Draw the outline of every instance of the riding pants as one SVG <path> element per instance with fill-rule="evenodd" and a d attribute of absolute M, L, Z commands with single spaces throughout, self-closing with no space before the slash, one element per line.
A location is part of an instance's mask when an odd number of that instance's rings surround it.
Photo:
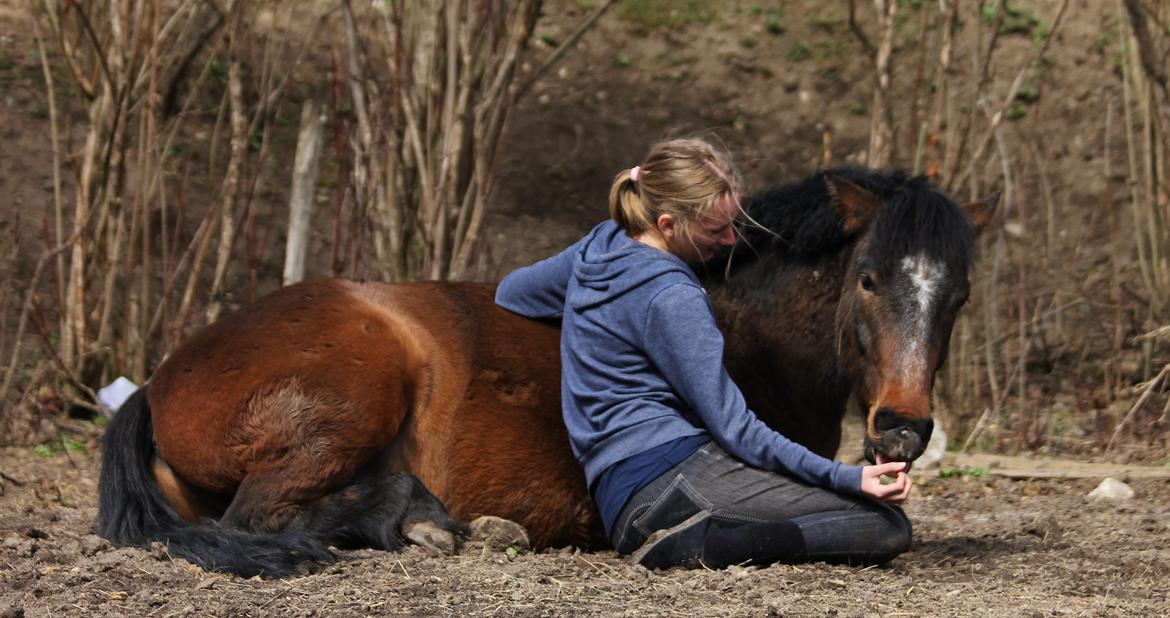
<path fill-rule="evenodd" d="M 857 564 L 884 563 L 910 548 L 912 527 L 902 510 L 861 496 L 843 495 L 828 489 L 811 486 L 786 475 L 752 468 L 740 462 L 711 442 L 636 492 L 626 504 L 611 530 L 611 542 L 621 555 L 633 553 L 635 560 L 652 569 L 678 565 L 716 568 L 745 563 L 760 565 L 817 561 Z"/>

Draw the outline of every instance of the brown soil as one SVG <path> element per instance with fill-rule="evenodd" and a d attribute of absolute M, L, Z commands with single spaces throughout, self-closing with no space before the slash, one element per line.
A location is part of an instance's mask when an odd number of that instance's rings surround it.
<path fill-rule="evenodd" d="M 41 457 L 26 449 L 0 450 L 0 470 L 23 484 L 5 480 L 0 523 L 0 616 L 193 616 L 536 615 L 823 616 L 1164 616 L 1170 598 L 1170 481 L 1132 479 L 1138 498 L 1124 503 L 1093 502 L 1085 497 L 1098 481 L 1016 481 L 999 478 L 940 478 L 934 470 L 921 473 L 908 512 L 915 525 L 914 549 L 886 566 L 864 569 L 822 564 L 655 572 L 631 565 L 611 552 L 583 553 L 571 549 L 514 555 L 469 543 L 455 556 L 434 556 L 415 546 L 397 554 L 372 551 L 342 552 L 343 560 L 314 574 L 277 581 L 247 580 L 203 571 L 160 550 L 116 549 L 93 534 L 97 461 L 92 455 Z"/>

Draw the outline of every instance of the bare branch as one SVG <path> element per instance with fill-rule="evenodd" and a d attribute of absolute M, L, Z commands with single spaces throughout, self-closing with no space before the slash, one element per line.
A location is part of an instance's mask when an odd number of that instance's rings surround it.
<path fill-rule="evenodd" d="M 20 364 L 23 336 L 34 305 L 36 291 L 45 265 L 57 255 L 70 248 L 72 242 L 68 242 L 45 252 L 38 260 L 28 284 L 25 300 L 23 304 L 14 339 L 13 348 L 3 382 L 0 386 L 0 397 L 6 396 L 11 388 L 15 378 L 18 373 L 17 368 Z"/>
<path fill-rule="evenodd" d="M 1033 61 L 1026 64 L 1019 70 L 1003 100 L 995 111 L 989 114 L 989 125 L 970 161 L 977 161 L 981 158 L 995 136 L 995 131 L 1005 116 L 1007 110 L 1015 99 L 1027 75 L 1045 54 L 1059 27 L 1070 0 L 1062 0 L 1055 19 Z M 951 186 L 962 186 L 970 174 L 971 167 L 966 167 Z M 990 56 L 990 52 L 981 64 L 979 84 L 985 82 L 987 68 Z M 1003 10 L 1001 5 L 1000 10 L 1001 15 Z"/>
<path fill-rule="evenodd" d="M 606 0 L 603 4 L 595 9 L 573 33 L 554 50 L 538 68 L 533 71 L 521 85 L 517 87 L 513 96 L 513 101 L 519 101 L 535 83 L 571 49 L 582 36 L 591 29 L 597 21 L 617 0 Z M 850 0 L 850 22 L 853 27 L 853 6 L 854 0 Z M 864 34 L 861 35 L 864 43 Z"/>
<path fill-rule="evenodd" d="M 242 60 L 239 49 L 238 24 L 233 26 L 232 59 L 229 69 L 228 86 L 231 132 L 229 163 L 222 187 L 220 202 L 220 236 L 215 267 L 206 317 L 208 323 L 215 321 L 222 309 L 222 293 L 236 231 L 235 220 L 245 156 L 247 152 L 249 129 L 243 94 Z"/>
<path fill-rule="evenodd" d="M 87 15 L 76 0 L 69 0 L 69 3 L 76 13 L 84 28 L 85 33 L 87 34 L 93 46 L 95 55 L 98 61 L 109 87 L 114 88 L 115 81 L 112 75 L 105 51 Z"/>
<path fill-rule="evenodd" d="M 856 0 L 849 0 L 848 11 L 848 22 L 851 30 L 859 42 L 862 46 L 865 57 L 872 59 L 876 57 L 877 51 L 867 36 L 856 21 Z"/>

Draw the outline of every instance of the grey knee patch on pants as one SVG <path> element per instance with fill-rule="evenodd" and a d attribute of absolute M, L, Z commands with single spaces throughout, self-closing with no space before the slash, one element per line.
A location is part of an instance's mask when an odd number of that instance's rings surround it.
<path fill-rule="evenodd" d="M 652 502 L 642 507 L 635 507 L 631 512 L 629 523 L 622 532 L 621 536 L 614 544 L 619 553 L 625 554 L 631 552 L 643 543 L 647 537 L 656 531 L 673 527 L 702 511 L 710 510 L 711 504 L 681 475 L 676 475 L 666 490 Z"/>

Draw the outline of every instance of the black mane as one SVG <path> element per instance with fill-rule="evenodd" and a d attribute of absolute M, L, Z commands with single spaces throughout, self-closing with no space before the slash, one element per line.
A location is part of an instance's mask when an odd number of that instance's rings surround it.
<path fill-rule="evenodd" d="M 752 220 L 764 229 L 750 222 L 744 226 L 742 238 L 731 255 L 721 255 L 709 272 L 722 272 L 728 258 L 732 258 L 732 268 L 737 269 L 769 253 L 789 260 L 808 261 L 833 253 L 854 239 L 859 234 L 846 232 L 826 185 L 825 174 L 852 182 L 869 192 L 885 204 L 874 221 L 873 253 L 891 257 L 923 252 L 952 264 L 970 262 L 975 244 L 975 233 L 964 212 L 924 176 L 915 176 L 904 170 L 882 170 L 845 166 L 816 172 L 798 181 L 776 186 L 754 195 L 747 210 Z"/>

